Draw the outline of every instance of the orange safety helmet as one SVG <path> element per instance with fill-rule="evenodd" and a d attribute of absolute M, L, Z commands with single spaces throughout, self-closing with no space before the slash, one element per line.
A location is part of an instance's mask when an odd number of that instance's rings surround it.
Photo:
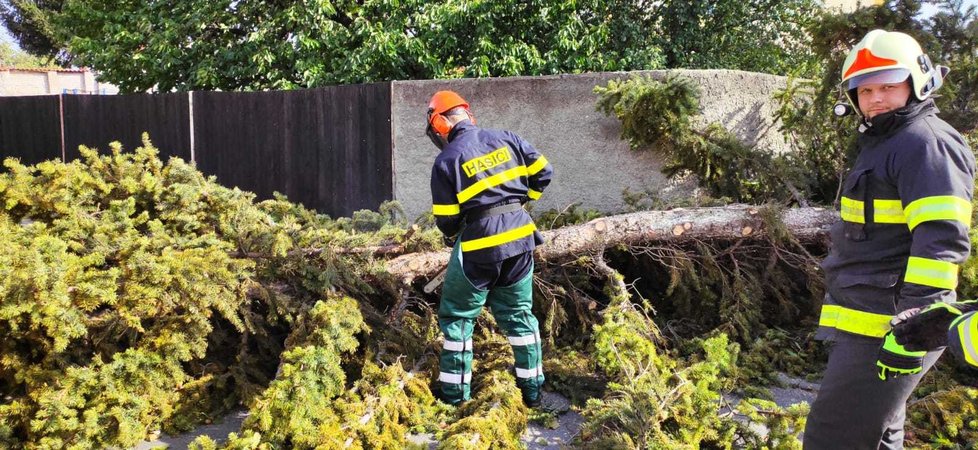
<path fill-rule="evenodd" d="M 453 126 L 443 114 L 448 111 L 460 106 L 465 108 L 468 113 L 469 105 L 457 92 L 446 90 L 435 92 L 429 103 L 427 115 L 427 124 L 426 133 L 435 145 L 441 148 L 447 143 L 448 136 Z M 470 118 L 474 125 L 475 119 L 470 114 Z"/>

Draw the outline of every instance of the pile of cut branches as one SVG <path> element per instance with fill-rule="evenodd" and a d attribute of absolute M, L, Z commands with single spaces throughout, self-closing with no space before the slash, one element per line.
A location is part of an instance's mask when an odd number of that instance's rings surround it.
<path fill-rule="evenodd" d="M 161 429 L 171 433 L 187 430 L 245 404 L 251 413 L 241 430 L 219 446 L 230 448 L 404 448 L 409 432 L 433 432 L 444 448 L 517 448 L 528 417 L 511 374 L 512 353 L 488 314 L 479 319 L 473 401 L 455 409 L 437 402 L 432 395 L 440 343 L 435 314 L 439 293 L 423 290 L 445 262 L 436 229 L 405 223 L 395 204 L 384 205 L 380 212 L 359 211 L 353 218 L 332 219 L 281 199 L 256 202 L 252 194 L 223 187 L 177 158 L 163 163 L 148 140 L 131 154 L 114 144 L 106 155 L 84 148 L 79 162 L 45 162 L 29 168 L 9 159 L 0 180 L 0 271 L 0 445 L 7 447 L 130 447 Z M 824 210 L 790 210 L 733 206 L 611 216 L 546 232 L 550 244 L 539 249 L 535 313 L 543 319 L 547 373 L 551 388 L 573 399 L 587 420 L 578 439 L 580 446 L 694 446 L 761 441 L 741 422 L 720 413 L 721 392 L 734 391 L 750 371 L 737 362 L 765 330 L 810 319 L 813 309 L 808 278 L 815 265 L 810 254 L 823 251 L 821 232 L 835 214 Z M 195 446 L 213 449 L 219 445 L 202 437 Z"/>

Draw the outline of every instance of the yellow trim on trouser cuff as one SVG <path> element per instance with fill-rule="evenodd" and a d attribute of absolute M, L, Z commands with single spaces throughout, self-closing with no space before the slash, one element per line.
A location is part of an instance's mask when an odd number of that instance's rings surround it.
<path fill-rule="evenodd" d="M 906 223 L 906 217 L 900 200 L 882 199 L 873 199 L 874 213 L 874 223 L 901 224 Z"/>
<path fill-rule="evenodd" d="M 957 285 L 957 278 L 959 267 L 955 263 L 932 259 L 911 256 L 908 261 L 905 279 L 906 282 L 943 289 L 955 289 Z"/>
<path fill-rule="evenodd" d="M 439 216 L 449 216 L 456 215 L 460 213 L 460 204 L 433 204 L 432 211 L 434 215 Z"/>
<path fill-rule="evenodd" d="M 912 230 L 921 223 L 926 221 L 945 220 L 958 221 L 964 224 L 966 228 L 970 228 L 971 221 L 972 205 L 968 200 L 954 196 L 933 196 L 922 198 L 910 203 L 905 210 L 906 220 L 910 229 Z"/>
<path fill-rule="evenodd" d="M 968 364 L 978 367 L 978 315 L 973 314 L 956 325 L 964 358 Z"/>
<path fill-rule="evenodd" d="M 532 234 L 536 228 L 534 222 L 529 224 L 497 234 L 467 241 L 461 242 L 461 250 L 464 252 L 477 250 L 497 246 L 523 238 Z"/>
<path fill-rule="evenodd" d="M 856 200 L 845 197 L 842 197 L 841 204 L 840 213 L 842 220 L 850 222 L 861 223 L 865 223 L 864 205 L 863 201 Z"/>
<path fill-rule="evenodd" d="M 833 328 L 855 334 L 879 338 L 882 338 L 890 328 L 889 323 L 892 317 L 889 315 L 865 312 L 843 307 L 839 305 L 823 305 L 818 326 Z"/>
<path fill-rule="evenodd" d="M 526 166 L 521 165 L 497 174 L 481 179 L 472 185 L 457 194 L 458 199 L 460 204 L 471 199 L 483 191 L 505 183 L 521 176 L 527 176 L 527 170 Z"/>
<path fill-rule="evenodd" d="M 527 194 L 530 199 L 533 200 L 537 200 L 542 197 L 542 192 L 531 189 L 529 189 Z"/>
<path fill-rule="evenodd" d="M 544 168 L 545 168 L 548 163 L 547 159 L 541 155 L 538 159 L 527 168 L 528 175 L 532 176 L 539 172 Z"/>

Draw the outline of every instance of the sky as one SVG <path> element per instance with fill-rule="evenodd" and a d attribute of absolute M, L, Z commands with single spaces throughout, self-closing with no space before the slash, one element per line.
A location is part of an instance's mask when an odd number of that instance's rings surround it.
<path fill-rule="evenodd" d="M 14 41 L 4 26 L 0 26 L 0 40 L 11 43 L 15 48 L 19 48 Z M 924 4 L 921 11 L 926 17 L 932 14 L 936 11 L 936 7 L 928 4 Z M 965 6 L 970 5 L 978 5 L 978 0 L 965 0 Z M 738 1 L 736 0 L 730 0 L 733 1 Z"/>
<path fill-rule="evenodd" d="M 932 5 L 924 4 L 921 11 L 923 15 L 928 16 L 935 12 L 937 8 Z M 978 5 L 978 0 L 964 0 L 964 6 L 966 7 L 970 5 Z"/>
<path fill-rule="evenodd" d="M 12 38 L 9 34 L 4 26 L 0 26 L 0 40 L 7 42 L 14 43 Z"/>

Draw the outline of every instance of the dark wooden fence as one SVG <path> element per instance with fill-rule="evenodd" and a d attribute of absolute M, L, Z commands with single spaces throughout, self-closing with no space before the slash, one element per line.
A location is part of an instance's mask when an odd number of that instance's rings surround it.
<path fill-rule="evenodd" d="M 61 109 L 60 102 L 62 96 L 37 96 L 35 97 L 0 97 L 0 157 L 18 157 L 24 164 L 35 164 L 46 160 L 63 158 L 63 150 L 60 113 Z"/>
<path fill-rule="evenodd" d="M 65 95 L 30 97 L 0 97 L 0 158 L 16 157 L 28 165 L 55 158 L 69 160 L 77 158 L 79 144 L 106 150 L 109 142 L 120 141 L 128 151 L 141 145 L 141 134 L 146 131 L 164 159 L 173 156 L 194 161 L 203 173 L 216 176 L 221 184 L 254 192 L 263 200 L 277 191 L 306 206 L 334 216 L 348 216 L 358 209 L 376 209 L 383 201 L 393 199 L 393 168 L 390 83 L 378 83 L 292 91 L 254 92 L 208 92 L 98 96 Z"/>
<path fill-rule="evenodd" d="M 275 190 L 305 205 L 324 205 L 318 209 L 331 214 L 349 216 L 357 209 L 376 209 L 382 202 L 393 198 L 393 174 L 390 113 L 390 89 L 387 83 L 305 90 L 250 93 L 199 92 L 193 94 L 196 160 L 202 172 L 215 175 L 222 184 L 252 191 L 266 199 Z"/>
<path fill-rule="evenodd" d="M 142 145 L 141 134 L 148 131 L 152 144 L 160 150 L 160 156 L 165 162 L 171 155 L 191 161 L 190 132 L 190 113 L 188 107 L 188 96 L 185 92 L 147 95 L 63 95 L 64 132 L 66 159 L 71 160 L 79 157 L 78 146 L 84 145 L 106 151 L 110 142 L 119 140 L 124 149 L 131 150 Z"/>

